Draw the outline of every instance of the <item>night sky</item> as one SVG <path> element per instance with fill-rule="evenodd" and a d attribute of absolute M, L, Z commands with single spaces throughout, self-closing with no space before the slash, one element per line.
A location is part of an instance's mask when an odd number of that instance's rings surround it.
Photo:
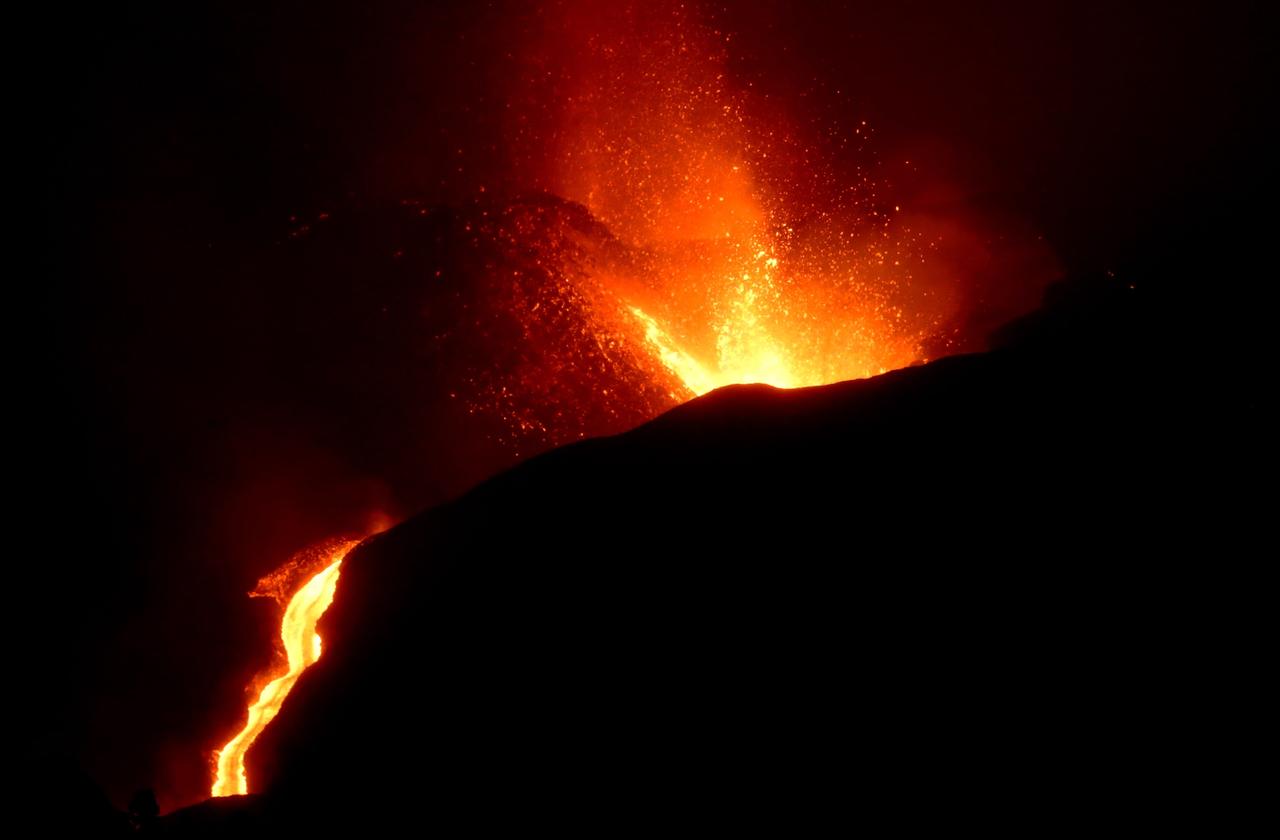
<path fill-rule="evenodd" d="M 374 345 L 344 328 L 352 268 L 303 275 L 274 254 L 300 223 L 411 199 L 428 208 L 463 205 L 483 183 L 511 195 L 539 186 L 528 136 L 512 132 L 507 104 L 542 90 L 519 81 L 554 20 L 582 20 L 590 3 L 127 3 L 35 15 L 18 33 L 31 53 L 22 130 L 35 146 L 37 237 L 17 250 L 33 253 L 35 301 L 13 313 L 32 336 L 18 358 L 23 391 L 15 486 L 26 502 L 11 526 L 23 534 L 19 586 L 26 617 L 14 673 L 31 677 L 34 715 L 19 735 L 41 765 L 87 772 L 121 807 L 134 789 L 153 785 L 165 810 L 199 801 L 207 787 L 207 755 L 237 722 L 244 686 L 266 657 L 275 617 L 269 604 L 243 597 L 259 577 L 314 540 L 367 527 L 379 515 L 397 519 L 456 494 L 518 456 L 489 450 L 436 416 L 437 395 L 388 378 L 359 409 L 348 405 L 368 369 L 395 370 L 398 344 Z M 725 34 L 729 82 L 787 106 L 796 120 L 872 125 L 875 156 L 886 172 L 910 159 L 915 177 L 898 179 L 902 204 L 956 207 L 994 229 L 1045 244 L 1064 272 L 1123 270 L 1206 230 L 1240 229 L 1243 241 L 1203 247 L 1249 251 L 1261 186 L 1270 176 L 1260 3 L 811 3 L 770 1 L 705 7 L 696 13 L 706 27 Z M 1251 308 L 1252 280 L 1213 275 L 1194 294 L 1208 312 Z M 1205 345 L 1212 331 L 1191 327 L 1176 357 L 1205 359 L 1230 349 Z"/>

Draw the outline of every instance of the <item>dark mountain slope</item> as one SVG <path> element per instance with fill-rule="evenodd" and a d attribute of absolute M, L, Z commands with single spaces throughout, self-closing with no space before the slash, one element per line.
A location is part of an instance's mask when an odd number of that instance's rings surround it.
<path fill-rule="evenodd" d="M 1133 289 L 1100 279 L 1087 307 L 1064 306 L 1008 332 L 1004 349 L 827 387 L 786 392 L 753 385 L 720 390 L 624 435 L 576 444 L 535 459 L 362 545 L 345 563 L 337 600 L 322 625 L 327 651 L 251 756 L 251 777 L 266 796 L 259 825 L 367 830 L 409 824 L 425 830 L 530 828 L 591 832 L 705 826 L 796 831 L 828 825 L 1020 824 L 1029 812 L 1057 823 L 1093 824 L 1112 804 L 1160 792 L 1161 777 L 1149 771 L 1182 748 L 1163 699 L 1169 668 L 1190 649 L 1203 616 L 1180 601 L 1198 535 L 1184 496 L 1193 452 L 1168 449 L 1196 421 L 1154 358 Z"/>

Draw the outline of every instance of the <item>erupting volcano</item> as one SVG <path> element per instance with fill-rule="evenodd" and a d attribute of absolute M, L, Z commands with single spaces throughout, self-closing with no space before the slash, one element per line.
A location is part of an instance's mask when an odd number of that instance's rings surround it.
<path fill-rule="evenodd" d="M 786 98 L 760 90 L 730 69 L 731 37 L 686 4 L 622 4 L 606 9 L 572 3 L 531 27 L 502 64 L 502 144 L 474 150 L 462 139 L 450 150 L 457 169 L 446 180 L 461 198 L 449 212 L 409 199 L 401 208 L 422 217 L 421 232 L 387 241 L 387 252 L 408 266 L 421 349 L 448 359 L 441 388 L 478 416 L 503 418 L 503 436 L 519 456 L 589 436 L 620 432 L 696 396 L 728 384 L 759 383 L 790 388 L 862 378 L 982 346 L 988 329 L 1033 307 L 1059 269 L 1048 248 L 1026 229 L 999 225 L 919 187 L 915 164 L 910 159 L 887 161 L 876 145 L 875 128 L 839 96 L 844 114 L 804 109 L 805 93 Z M 322 239 L 343 214 L 327 213 L 299 224 L 299 239 Z M 912 207 L 905 194 L 933 196 Z"/>
<path fill-rule="evenodd" d="M 520 158 L 537 188 L 583 205 L 630 253 L 625 266 L 591 266 L 589 273 L 617 304 L 592 308 L 595 330 L 619 332 L 679 382 L 677 401 L 728 384 L 757 382 L 790 388 L 864 377 L 922 360 L 946 347 L 946 334 L 958 309 L 956 295 L 937 289 L 937 278 L 919 270 L 935 244 L 902 220 L 868 142 L 872 131 L 863 120 L 851 126 L 803 121 L 776 102 L 729 82 L 726 34 L 699 22 L 697 12 L 681 7 L 657 11 L 628 6 L 617 12 L 572 18 L 533 53 L 528 74 L 511 97 L 516 149 L 545 149 L 541 161 L 523 151 Z M 860 159 L 851 174 L 836 167 L 839 158 Z"/>
<path fill-rule="evenodd" d="M 507 182 L 473 183 L 462 206 L 447 210 L 404 199 L 389 224 L 400 238 L 377 256 L 411 267 L 394 313 L 415 333 L 412 357 L 431 357 L 436 387 L 476 417 L 496 418 L 511 461 L 568 441 L 624 431 L 688 400 L 728 384 L 754 383 L 791 388 L 869 377 L 973 346 L 993 304 L 980 291 L 1001 277 L 993 267 L 1012 250 L 1022 286 L 1021 297 L 997 296 L 1006 311 L 1030 304 L 1055 266 L 1040 246 L 973 245 L 982 237 L 963 223 L 905 209 L 894 199 L 893 173 L 908 174 L 912 165 L 882 166 L 866 119 L 849 123 L 793 112 L 792 105 L 730 80 L 729 37 L 683 5 L 622 4 L 615 10 L 568 10 L 513 52 L 504 84 Z M 333 598 L 345 545 L 289 599 L 281 630 L 289 668 L 263 687 L 244 730 L 219 751 L 214 796 L 247 792 L 243 756 L 278 711 L 295 680 L 320 654 L 314 624 Z M 295 228 L 293 247 L 320 247 L 343 213 L 326 213 Z M 986 274 L 961 273 L 956 254 L 979 250 Z M 457 178 L 467 180 L 469 151 L 455 148 Z"/>
<path fill-rule="evenodd" d="M 1186 710 L 1155 721 L 1188 682 L 1187 651 L 1235 649 L 1238 578 L 1216 592 L 1208 577 L 1264 517 L 1233 470 L 1267 452 L 1265 275 L 1271 241 L 1269 28 L 1258 0 L 1163 7 L 1057 0 L 971 4 L 808 0 L 448 0 L 268 2 L 93 4 L 73 15 L 42 3 L 16 28 L 36 41 L 19 126 L 37 149 L 33 275 L 15 284 L 21 331 L 18 455 L 29 603 L 12 675 L 41 691 L 20 725 L 22 784 L 5 825 L 14 836 L 260 836 L 669 832 L 672 826 L 790 836 L 839 830 L 1069 827 L 1114 824 L 1116 802 L 1138 803 L 1133 826 L 1158 811 L 1133 779 L 1170 791 L 1155 769 L 1179 767 Z M 1176 680 L 1144 694 L 1152 665 L 1165 658 Z M 1207 626 L 1228 630 L 1223 645 L 1202 645 Z M 1225 834 L 1218 805 L 1204 835 Z"/>

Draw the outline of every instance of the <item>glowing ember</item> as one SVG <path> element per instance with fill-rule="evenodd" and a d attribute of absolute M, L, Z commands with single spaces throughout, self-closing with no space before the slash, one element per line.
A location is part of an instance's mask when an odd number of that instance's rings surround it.
<path fill-rule="evenodd" d="M 333 601 L 342 560 L 357 541 L 346 541 L 330 554 L 328 565 L 309 579 L 291 596 L 281 624 L 281 638 L 287 658 L 287 671 L 268 682 L 248 711 L 246 726 L 217 753 L 216 778 L 212 787 L 213 797 L 247 794 L 248 790 L 244 758 L 258 736 L 278 713 L 285 699 L 304 670 L 317 661 L 321 653 L 321 639 L 316 632 L 316 624 Z"/>

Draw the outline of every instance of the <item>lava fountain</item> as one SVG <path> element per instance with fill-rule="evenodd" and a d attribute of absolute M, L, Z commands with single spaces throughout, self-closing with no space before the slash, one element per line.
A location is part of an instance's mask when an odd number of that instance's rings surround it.
<path fill-rule="evenodd" d="M 247 794 L 248 788 L 245 766 L 246 754 L 258 736 L 279 712 L 287 696 L 302 673 L 319 659 L 322 647 L 320 636 L 316 632 L 317 623 L 333 601 L 343 558 L 359 541 L 342 541 L 328 552 L 327 564 L 294 592 L 289 600 L 282 619 L 280 635 L 287 661 L 286 670 L 270 679 L 262 689 L 256 701 L 249 707 L 247 721 L 242 730 L 218 751 L 216 758 L 216 774 L 211 793 L 215 797 Z M 287 564 L 275 574 L 283 577 L 293 564 Z M 269 587 L 276 585 L 270 577 L 263 582 Z M 262 592 L 262 584 L 256 594 L 271 594 Z"/>
<path fill-rule="evenodd" d="M 628 334 L 634 351 L 659 363 L 658 373 L 676 378 L 677 402 L 731 384 L 762 383 L 780 387 L 803 387 L 872 376 L 944 353 L 957 318 L 954 296 L 941 293 L 925 259 L 938 242 L 915 228 L 894 198 L 869 141 L 873 131 L 865 120 L 844 120 L 843 126 L 800 115 L 733 74 L 728 47 L 732 36 L 715 28 L 706 14 L 687 4 L 622 2 L 608 12 L 591 3 L 570 4 L 562 26 L 538 45 L 530 65 L 544 71 L 516 84 L 510 103 L 523 172 L 537 173 L 532 186 L 581 205 L 634 255 L 628 273 L 614 271 L 601 280 L 622 306 L 593 308 L 593 316 L 613 333 Z"/>

